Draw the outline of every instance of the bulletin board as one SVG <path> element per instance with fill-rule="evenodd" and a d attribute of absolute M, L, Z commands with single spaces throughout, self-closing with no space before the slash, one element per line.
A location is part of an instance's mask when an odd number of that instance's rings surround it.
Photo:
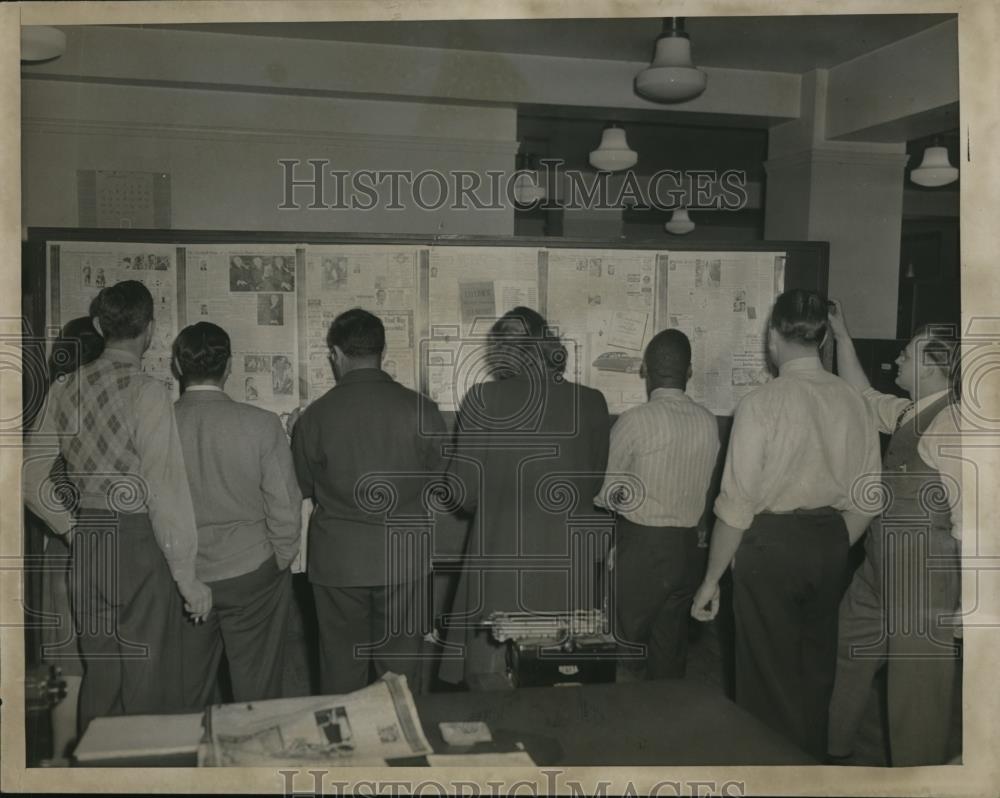
<path fill-rule="evenodd" d="M 142 367 L 175 388 L 169 365 L 170 343 L 182 327 L 202 320 L 220 324 L 232 337 L 235 367 L 225 389 L 232 397 L 282 414 L 313 400 L 334 385 L 324 337 L 333 317 L 352 307 L 363 307 L 381 317 L 388 337 L 384 366 L 399 383 L 429 394 L 445 412 L 454 411 L 470 385 L 489 378 L 484 355 L 486 334 L 496 317 L 519 304 L 534 307 L 557 329 L 568 349 L 567 377 L 602 391 L 613 415 L 646 401 L 644 386 L 637 372 L 643 349 L 655 333 L 670 326 L 684 331 L 692 341 L 694 373 L 688 392 L 721 418 L 730 415 L 739 397 L 769 378 L 764 359 L 764 332 L 773 297 L 790 287 L 827 291 L 828 245 L 822 242 L 762 242 L 731 244 L 685 242 L 627 242 L 577 239 L 356 235 L 314 233 L 69 229 L 31 229 L 25 246 L 24 289 L 27 322 L 50 337 L 69 319 L 85 314 L 101 286 L 136 278 L 149 287 L 156 304 L 156 335 Z"/>

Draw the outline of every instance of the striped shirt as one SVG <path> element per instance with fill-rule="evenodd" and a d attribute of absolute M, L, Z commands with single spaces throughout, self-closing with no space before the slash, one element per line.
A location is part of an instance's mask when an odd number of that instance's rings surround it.
<path fill-rule="evenodd" d="M 653 391 L 647 404 L 629 409 L 621 415 L 611 430 L 609 461 L 605 481 L 594 503 L 615 511 L 634 523 L 646 526 L 692 527 L 697 525 L 706 508 L 707 494 L 720 447 L 717 421 L 709 411 L 691 399 L 680 389 L 657 388 Z"/>

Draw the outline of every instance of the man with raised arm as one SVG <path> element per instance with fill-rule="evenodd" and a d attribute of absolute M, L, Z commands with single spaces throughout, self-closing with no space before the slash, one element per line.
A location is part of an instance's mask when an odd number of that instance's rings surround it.
<path fill-rule="evenodd" d="M 838 607 L 848 576 L 848 546 L 862 534 L 871 517 L 858 509 L 852 493 L 867 475 L 879 472 L 878 439 L 874 420 L 859 392 L 843 379 L 826 371 L 818 355 L 828 328 L 826 300 L 815 292 L 792 288 L 776 298 L 768 328 L 768 353 L 780 376 L 744 396 L 736 407 L 720 493 L 715 503 L 716 523 L 712 534 L 706 576 L 693 601 L 692 615 L 702 621 L 713 618 L 718 608 L 720 579 L 732 562 L 736 634 L 736 702 L 820 760 L 826 754 L 828 711 L 836 667 Z"/>
<path fill-rule="evenodd" d="M 832 761 L 850 761 L 856 736 L 868 703 L 875 674 L 886 665 L 889 739 L 893 766 L 942 765 L 958 753 L 952 730 L 954 715 L 960 708 L 961 661 L 953 624 L 960 598 L 961 507 L 960 502 L 961 466 L 957 403 L 957 340 L 951 325 L 929 325 L 918 330 L 898 356 L 896 384 L 910 395 L 909 399 L 878 392 L 870 386 L 856 353 L 838 305 L 830 323 L 836 340 L 838 372 L 857 389 L 876 416 L 880 432 L 892 435 L 882 463 L 882 514 L 873 524 L 865 540 L 865 559 L 855 574 L 840 609 L 837 675 L 830 710 L 829 751 Z"/>

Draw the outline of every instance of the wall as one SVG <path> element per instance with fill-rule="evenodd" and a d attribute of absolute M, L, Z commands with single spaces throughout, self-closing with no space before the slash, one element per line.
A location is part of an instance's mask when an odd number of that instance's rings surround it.
<path fill-rule="evenodd" d="M 329 159 L 329 169 L 363 169 L 512 170 L 516 148 L 516 117 L 512 109 L 320 97 L 290 96 L 174 88 L 25 80 L 23 84 L 23 216 L 25 226 L 78 226 L 76 170 L 130 170 L 163 172 L 171 174 L 173 228 L 199 229 L 281 230 L 512 235 L 513 208 L 498 210 L 421 210 L 403 193 L 404 210 L 280 210 L 285 185 L 278 159 Z M 303 206 L 311 199 L 311 190 L 297 190 L 296 198 Z M 427 196 L 432 202 L 437 194 L 436 183 L 427 183 Z M 304 164 L 299 177 L 309 177 L 312 169 Z"/>

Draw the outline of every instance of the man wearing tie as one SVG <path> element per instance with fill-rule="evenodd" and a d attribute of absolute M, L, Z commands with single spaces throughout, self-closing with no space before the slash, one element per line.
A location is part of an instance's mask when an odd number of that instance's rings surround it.
<path fill-rule="evenodd" d="M 961 467 L 957 403 L 957 343 L 950 325 L 930 325 L 918 331 L 897 358 L 897 383 L 913 400 L 878 392 L 870 386 L 857 357 L 841 313 L 831 314 L 831 326 L 837 342 L 838 372 L 859 390 L 876 416 L 880 432 L 892 435 L 882 465 L 882 514 L 867 533 L 864 558 L 841 604 L 837 674 L 830 710 L 829 754 L 834 761 L 849 761 L 877 670 L 887 665 L 888 731 L 893 766 L 943 765 L 959 752 L 951 733 L 953 714 L 960 710 L 961 657 L 955 641 L 954 615 L 960 603 L 961 498 Z"/>

